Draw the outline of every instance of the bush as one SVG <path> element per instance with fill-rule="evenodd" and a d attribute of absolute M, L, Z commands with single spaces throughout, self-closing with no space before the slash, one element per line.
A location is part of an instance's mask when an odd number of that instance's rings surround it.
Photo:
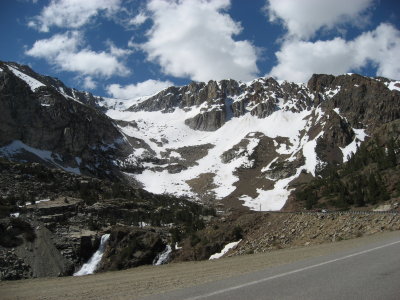
<path fill-rule="evenodd" d="M 201 240 L 196 234 L 192 234 L 190 237 L 190 243 L 192 247 L 193 247 L 198 244 Z"/>
<path fill-rule="evenodd" d="M 243 237 L 243 230 L 240 226 L 236 226 L 233 230 L 233 234 L 236 240 L 236 241 L 242 239 Z"/>
<path fill-rule="evenodd" d="M 19 218 L 12 218 L 9 225 L 1 224 L 0 227 L 0 245 L 4 247 L 15 247 L 20 245 L 24 242 L 20 236 L 22 234 L 27 241 L 32 242 L 35 240 L 36 236 L 34 229 L 29 223 Z"/>

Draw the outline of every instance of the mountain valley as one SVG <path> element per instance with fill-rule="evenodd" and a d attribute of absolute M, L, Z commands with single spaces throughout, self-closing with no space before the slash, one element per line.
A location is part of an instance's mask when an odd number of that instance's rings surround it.
<path fill-rule="evenodd" d="M 225 244 L 243 239 L 232 255 L 267 251 L 272 248 L 289 247 L 306 243 L 321 224 L 320 212 L 311 216 L 297 217 L 303 213 L 325 210 L 338 226 L 342 222 L 349 222 L 351 234 L 340 236 L 344 239 L 383 230 L 398 230 L 398 214 L 373 217 L 354 222 L 344 220 L 329 211 L 343 210 L 372 211 L 385 206 L 384 210 L 397 211 L 400 198 L 400 122 L 400 82 L 381 77 L 371 78 L 353 74 L 334 76 L 315 73 L 305 85 L 267 78 L 259 78 L 247 83 L 232 80 L 193 82 L 185 86 L 167 88 L 152 96 L 125 100 L 99 97 L 67 87 L 57 79 L 38 74 L 28 67 L 9 62 L 0 62 L 0 191 L 1 235 L 0 254 L 4 259 L 0 267 L 1 279 L 73 275 L 99 247 L 101 236 L 108 232 L 110 238 L 98 271 L 123 269 L 153 263 L 168 246 L 171 250 L 170 261 L 207 259 L 211 254 L 221 251 Z M 285 237 L 280 242 L 278 228 L 263 239 L 259 238 L 271 224 L 281 224 Z M 298 244 L 290 242 L 288 228 L 299 234 Z M 334 234 L 330 230 L 318 243 L 332 240 Z M 364 231 L 357 227 L 369 223 L 377 224 Z M 265 213 L 269 211 L 286 211 L 294 214 Z M 52 262 L 45 268 L 37 267 L 47 260 Z M 285 226 L 294 220 L 298 226 Z"/>

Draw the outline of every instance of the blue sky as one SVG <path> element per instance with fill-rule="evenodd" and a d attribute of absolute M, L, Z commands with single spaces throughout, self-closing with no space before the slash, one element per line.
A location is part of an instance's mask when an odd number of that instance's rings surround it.
<path fill-rule="evenodd" d="M 2 30 L 2 46 L 0 50 L 0 59 L 29 65 L 37 72 L 59 78 L 69 86 L 90 91 L 96 95 L 123 98 L 132 98 L 153 93 L 172 84 L 181 85 L 193 81 L 230 78 L 247 81 L 260 76 L 272 76 L 278 79 L 305 83 L 313 73 L 341 74 L 348 72 L 355 72 L 370 76 L 383 76 L 400 80 L 400 2 L 396 0 L 152 0 L 145 1 L 131 0 L 5 0 L 0 2 L 0 22 Z"/>

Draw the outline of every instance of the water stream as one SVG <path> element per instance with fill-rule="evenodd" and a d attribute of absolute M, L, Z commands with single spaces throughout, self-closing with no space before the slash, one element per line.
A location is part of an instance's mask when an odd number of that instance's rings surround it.
<path fill-rule="evenodd" d="M 95 272 L 99 264 L 104 253 L 106 243 L 110 236 L 110 234 L 104 234 L 101 238 L 101 240 L 100 245 L 98 249 L 87 262 L 83 265 L 82 265 L 81 269 L 73 274 L 73 276 L 80 276 L 92 274 Z"/>
<path fill-rule="evenodd" d="M 172 251 L 172 249 L 170 245 L 167 245 L 164 251 L 159 254 L 155 259 L 153 262 L 153 265 L 161 265 L 167 263 L 170 255 Z"/>

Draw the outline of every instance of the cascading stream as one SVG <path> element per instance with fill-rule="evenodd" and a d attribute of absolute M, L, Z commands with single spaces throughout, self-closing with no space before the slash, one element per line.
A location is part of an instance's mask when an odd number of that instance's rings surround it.
<path fill-rule="evenodd" d="M 101 240 L 100 245 L 98 249 L 92 256 L 88 261 L 88 262 L 83 265 L 82 265 L 81 269 L 73 274 L 73 276 L 80 276 L 92 274 L 95 272 L 99 264 L 104 253 L 106 243 L 108 240 L 110 236 L 110 234 L 104 234 L 101 238 Z"/>
<path fill-rule="evenodd" d="M 167 263 L 170 255 L 172 251 L 172 249 L 170 245 L 167 245 L 164 251 L 159 254 L 155 259 L 153 262 L 153 265 L 161 265 Z"/>

